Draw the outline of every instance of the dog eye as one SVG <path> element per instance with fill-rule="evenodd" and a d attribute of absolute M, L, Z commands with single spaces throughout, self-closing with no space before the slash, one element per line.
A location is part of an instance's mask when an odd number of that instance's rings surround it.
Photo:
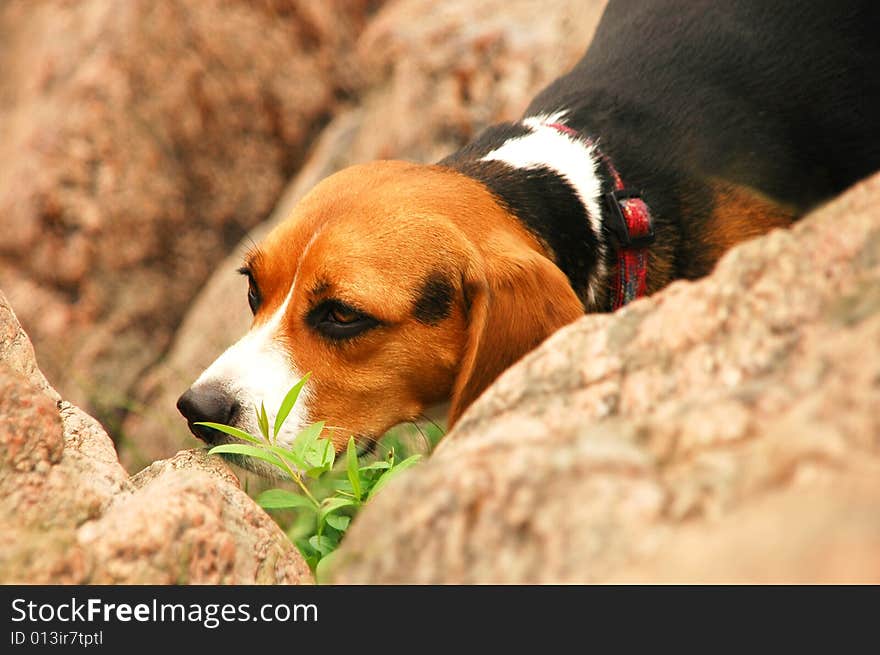
<path fill-rule="evenodd" d="M 251 282 L 249 285 L 248 293 L 247 294 L 248 302 L 252 312 L 255 314 L 259 306 L 259 294 L 257 289 L 255 285 Z"/>
<path fill-rule="evenodd" d="M 355 311 L 341 306 L 336 306 L 329 310 L 327 317 L 330 321 L 343 325 L 354 323 L 362 316 Z"/>
<path fill-rule="evenodd" d="M 261 302 L 261 296 L 253 275 L 248 268 L 243 268 L 237 271 L 248 278 L 248 290 L 247 295 L 248 303 L 253 314 L 256 314 L 257 311 Z"/>
<path fill-rule="evenodd" d="M 321 304 L 309 313 L 307 320 L 312 327 L 324 336 L 338 340 L 353 338 L 379 325 L 378 320 L 342 302 L 331 300 Z"/>

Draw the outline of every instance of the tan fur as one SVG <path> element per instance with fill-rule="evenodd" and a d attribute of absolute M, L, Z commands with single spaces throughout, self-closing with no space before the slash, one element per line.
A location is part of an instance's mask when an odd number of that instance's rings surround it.
<path fill-rule="evenodd" d="M 511 240 L 504 257 L 490 264 L 480 260 L 475 261 L 466 275 L 466 288 L 472 300 L 468 335 L 459 372 L 454 386 L 449 421 L 455 422 L 467 408 L 501 373 L 560 327 L 583 316 L 584 309 L 563 272 L 545 257 Z"/>
<path fill-rule="evenodd" d="M 764 234 L 778 227 L 789 227 L 798 215 L 794 210 L 774 202 L 753 189 L 719 180 L 715 180 L 710 185 L 714 195 L 714 208 L 705 226 L 704 237 L 701 242 L 706 258 L 713 263 L 729 249 L 739 243 Z"/>

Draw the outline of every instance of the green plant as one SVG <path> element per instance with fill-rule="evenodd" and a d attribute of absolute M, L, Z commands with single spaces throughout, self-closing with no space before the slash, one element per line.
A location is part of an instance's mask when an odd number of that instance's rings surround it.
<path fill-rule="evenodd" d="M 417 454 L 398 460 L 396 447 L 391 446 L 383 458 L 364 464 L 360 463 L 354 438 L 350 436 L 344 455 L 344 465 L 337 463 L 337 454 L 331 440 L 320 436 L 327 427 L 323 421 L 313 423 L 301 430 L 289 446 L 278 446 L 277 437 L 308 379 L 308 373 L 285 394 L 271 430 L 264 404 L 255 409 L 260 435 L 254 435 L 233 426 L 211 422 L 196 423 L 222 432 L 246 443 L 233 443 L 214 446 L 209 453 L 253 457 L 274 465 L 298 487 L 299 493 L 279 488 L 269 489 L 257 495 L 256 502 L 266 510 L 295 510 L 298 518 L 288 533 L 320 581 L 332 561 L 332 556 L 341 541 L 357 511 L 395 476 L 419 462 L 423 455 Z"/>

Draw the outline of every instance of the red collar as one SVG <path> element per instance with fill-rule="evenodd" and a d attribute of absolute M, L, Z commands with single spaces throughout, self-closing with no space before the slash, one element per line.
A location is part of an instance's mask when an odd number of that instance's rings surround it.
<path fill-rule="evenodd" d="M 610 300 L 610 308 L 613 312 L 633 300 L 647 295 L 647 282 L 648 248 L 654 241 L 653 219 L 647 205 L 643 200 L 639 192 L 626 188 L 619 173 L 610 160 L 591 139 L 583 139 L 591 145 L 610 173 L 614 184 L 614 189 L 604 195 L 607 211 L 604 224 L 617 243 L 617 265 L 613 279 Z M 547 126 L 567 135 L 577 138 L 583 138 L 577 131 L 561 123 L 546 123 Z"/>

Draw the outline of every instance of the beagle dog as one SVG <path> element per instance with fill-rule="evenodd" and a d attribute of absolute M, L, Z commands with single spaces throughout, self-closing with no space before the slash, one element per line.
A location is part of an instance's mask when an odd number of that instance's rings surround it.
<path fill-rule="evenodd" d="M 559 328 L 588 312 L 609 311 L 678 279 L 703 277 L 731 245 L 794 222 L 799 216 L 880 167 L 880 21 L 874 3 L 851 0 L 803 3 L 790 0 L 611 0 L 584 59 L 536 96 L 520 121 L 490 126 L 475 140 L 435 165 L 380 161 L 344 169 L 319 183 L 243 263 L 254 320 L 250 331 L 207 368 L 177 403 L 194 434 L 212 445 L 233 439 L 193 423 L 208 420 L 256 430 L 255 406 L 263 402 L 270 415 L 297 380 L 308 372 L 311 378 L 278 439 L 285 445 L 309 422 L 326 420 L 338 449 L 353 435 L 365 445 L 399 423 L 418 417 L 434 406 L 449 403 L 448 421 L 452 425 L 498 375 Z M 244 464 L 264 473 L 258 461 Z"/>

